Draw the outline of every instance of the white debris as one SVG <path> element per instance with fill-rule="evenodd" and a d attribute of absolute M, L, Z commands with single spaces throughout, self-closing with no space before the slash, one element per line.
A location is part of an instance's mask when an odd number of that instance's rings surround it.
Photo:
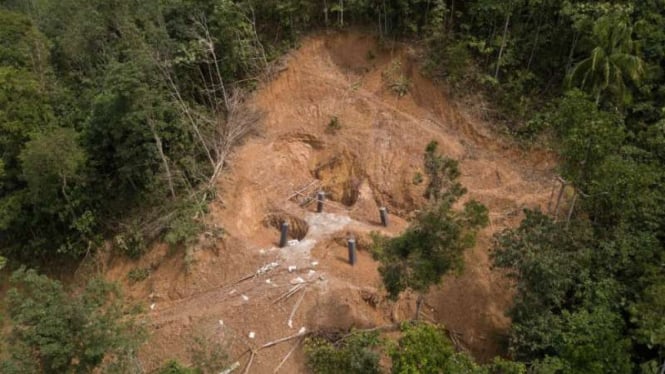
<path fill-rule="evenodd" d="M 254 339 L 256 335 L 255 332 L 251 331 L 250 331 L 248 335 L 248 336 L 250 339 Z"/>
<path fill-rule="evenodd" d="M 287 242 L 288 246 L 296 246 L 299 242 L 299 240 L 295 239 L 291 240 L 290 240 Z"/>
<path fill-rule="evenodd" d="M 222 326 L 224 326 L 224 324 L 223 320 L 220 319 L 219 321 L 219 325 Z"/>
<path fill-rule="evenodd" d="M 290 319 L 289 318 L 287 325 L 288 323 L 288 327 L 290 328 L 293 328 L 293 321 Z"/>
<path fill-rule="evenodd" d="M 299 334 L 304 334 L 306 331 L 306 327 L 302 326 L 298 333 Z"/>
<path fill-rule="evenodd" d="M 270 278 L 269 278 L 265 280 L 265 283 L 270 284 L 272 284 L 272 282 Z"/>
<path fill-rule="evenodd" d="M 288 271 L 291 272 L 295 271 L 298 268 L 294 265 L 290 265 L 292 266 L 288 266 Z"/>
<path fill-rule="evenodd" d="M 272 263 L 267 264 L 258 269 L 256 273 L 257 275 L 261 275 L 266 273 L 274 269 L 280 265 L 276 262 L 272 262 Z"/>
<path fill-rule="evenodd" d="M 236 362 L 234 363 L 226 369 L 219 373 L 222 374 L 229 374 L 235 370 L 240 367 L 240 362 Z"/>
<path fill-rule="evenodd" d="M 310 277 L 311 277 L 317 272 L 314 270 L 309 270 L 308 275 Z"/>
<path fill-rule="evenodd" d="M 154 310 L 156 306 L 155 302 L 154 304 L 153 302 L 150 306 L 150 310 Z"/>
<path fill-rule="evenodd" d="M 266 253 L 266 250 L 264 249 L 260 249 L 259 252 L 262 256 L 263 255 Z"/>
<path fill-rule="evenodd" d="M 241 294 L 241 296 L 244 301 L 248 301 L 249 299 L 249 297 L 243 294 L 242 296 Z"/>
<path fill-rule="evenodd" d="M 236 289 L 232 289 L 229 293 L 229 295 L 232 295 L 236 293 L 237 292 Z"/>
<path fill-rule="evenodd" d="M 291 280 L 290 283 L 294 285 L 299 284 L 305 283 L 305 280 L 303 278 L 299 277 L 298 277 Z"/>
<path fill-rule="evenodd" d="M 313 261 L 312 263 L 311 261 L 311 266 L 314 267 L 315 267 L 320 263 L 317 261 Z"/>

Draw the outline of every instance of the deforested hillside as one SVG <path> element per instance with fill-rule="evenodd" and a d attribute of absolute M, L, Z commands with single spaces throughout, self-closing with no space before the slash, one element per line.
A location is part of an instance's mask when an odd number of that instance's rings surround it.
<path fill-rule="evenodd" d="M 665 8 L 661 1 L 322 0 L 0 0 L 0 372 L 5 373 L 432 373 L 522 374 L 527 373 L 662 373 L 665 368 L 665 70 Z"/>
<path fill-rule="evenodd" d="M 156 300 L 148 315 L 153 333 L 144 350 L 145 363 L 157 366 L 170 356 L 187 358 L 192 333 L 204 330 L 208 339 L 227 342 L 235 356 L 240 356 L 249 346 L 257 348 L 264 343 L 297 333 L 302 326 L 310 332 L 374 327 L 412 318 L 416 299 L 409 293 L 394 305 L 384 297 L 381 280 L 367 242 L 372 231 L 383 231 L 397 236 L 417 210 L 426 207 L 425 184 L 417 181 L 418 174 L 423 175 L 423 151 L 428 142 L 436 139 L 445 155 L 460 160 L 461 182 L 469 189 L 468 195 L 489 207 L 490 225 L 480 233 L 478 244 L 466 256 L 464 273 L 448 277 L 426 297 L 426 317 L 454 331 L 461 346 L 485 360 L 502 353 L 510 321 L 505 314 L 511 304 L 513 290 L 501 272 L 490 270 L 489 252 L 491 236 L 502 229 L 518 225 L 524 208 L 546 210 L 553 183 L 554 156 L 545 152 L 523 150 L 492 132 L 490 125 L 476 118 L 462 103 L 450 99 L 417 71 L 415 51 L 400 43 L 387 49 L 379 45 L 376 38 L 355 32 L 307 37 L 299 48 L 288 55 L 274 79 L 259 87 L 250 103 L 263 113 L 260 135 L 248 139 L 230 157 L 228 171 L 217 185 L 220 201 L 212 205 L 210 220 L 225 230 L 224 238 L 209 248 L 197 248 L 189 274 L 182 276 L 180 266 L 159 266 L 144 284 L 131 287 L 142 300 Z M 253 365 L 257 372 L 269 372 L 292 347 L 287 344 L 258 352 Z M 279 249 L 279 222 L 287 220 L 299 243 Z M 361 243 L 357 264 L 351 267 L 346 260 L 346 239 L 351 232 Z M 402 75 L 410 83 L 403 97 L 392 91 L 387 73 Z M 308 286 L 301 294 L 280 302 L 278 298 L 301 278 Z M 302 204 L 323 190 L 327 197 L 323 213 L 316 214 L 316 203 Z M 285 372 L 305 372 L 302 357 L 286 364 Z M 379 223 L 379 207 L 388 207 L 391 225 L 383 229 Z M 161 252 L 141 261 L 139 268 L 160 260 Z M 123 264 L 119 269 L 110 268 L 110 273 L 123 278 L 129 265 Z M 271 270 L 240 282 L 247 275 L 255 274 L 267 266 Z M 246 339 L 250 331 L 256 333 L 255 339 Z"/>

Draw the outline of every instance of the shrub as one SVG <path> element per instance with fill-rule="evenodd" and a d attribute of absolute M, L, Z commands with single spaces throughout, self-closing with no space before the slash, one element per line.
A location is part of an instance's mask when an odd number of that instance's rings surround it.
<path fill-rule="evenodd" d="M 310 338 L 306 342 L 305 347 L 305 351 L 307 358 L 307 366 L 316 374 L 334 374 L 339 373 L 356 374 L 369 374 L 381 372 L 379 364 L 380 354 L 375 350 L 383 343 L 377 332 L 372 333 L 354 333 L 333 343 L 321 337 Z"/>
<path fill-rule="evenodd" d="M 189 368 L 182 365 L 178 362 L 174 360 L 170 360 L 172 361 L 167 362 L 163 367 L 157 370 L 156 374 L 201 374 L 202 372 L 199 368 Z"/>
<path fill-rule="evenodd" d="M 148 278 L 151 272 L 152 271 L 148 268 L 137 268 L 130 270 L 128 273 L 128 279 L 130 283 L 131 284 L 132 284 L 143 281 Z"/>
<path fill-rule="evenodd" d="M 9 345 L 7 359 L 0 363 L 0 373 L 25 373 L 32 372 L 59 373 L 104 371 L 113 369 L 122 371 L 134 357 L 144 332 L 123 312 L 121 299 L 118 289 L 113 285 L 98 279 L 90 281 L 85 289 L 80 294 L 73 296 L 68 294 L 60 283 L 38 274 L 33 270 L 20 269 L 12 274 L 11 281 L 15 288 L 10 289 L 7 296 L 7 308 L 11 330 L 8 337 Z"/>
<path fill-rule="evenodd" d="M 402 70 L 402 65 L 400 61 L 395 60 L 391 63 L 390 67 L 383 72 L 382 76 L 388 87 L 396 94 L 400 97 L 402 97 L 408 94 L 411 83 Z"/>
<path fill-rule="evenodd" d="M 335 135 L 342 127 L 340 122 L 337 116 L 332 116 L 326 128 L 325 132 L 328 134 Z"/>

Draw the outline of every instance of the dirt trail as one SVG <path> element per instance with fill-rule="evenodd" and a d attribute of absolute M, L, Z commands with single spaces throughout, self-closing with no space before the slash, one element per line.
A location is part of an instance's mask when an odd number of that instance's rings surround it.
<path fill-rule="evenodd" d="M 183 262 L 163 248 L 155 248 L 141 263 L 155 268 L 149 280 L 129 287 L 131 295 L 153 306 L 149 313 L 150 342 L 140 352 L 145 369 L 153 369 L 172 357 L 189 363 L 192 338 L 202 336 L 210 342 L 228 342 L 227 350 L 233 360 L 239 359 L 243 368 L 249 358 L 247 348 L 296 333 L 302 326 L 310 330 L 374 326 L 412 317 L 415 298 L 407 294 L 394 306 L 384 300 L 376 264 L 366 250 L 369 231 L 381 231 L 378 221 L 378 206 L 389 207 L 391 226 L 383 232 L 396 235 L 405 228 L 412 212 L 423 204 L 424 183 L 414 183 L 422 169 L 422 153 L 428 141 L 437 140 L 443 153 L 460 160 L 461 182 L 469 189 L 468 197 L 479 200 L 490 208 L 491 225 L 480 234 L 478 245 L 467 254 L 465 272 L 457 277 L 450 276 L 427 296 L 426 316 L 444 324 L 458 335 L 461 344 L 482 361 L 502 352 L 501 344 L 510 321 L 503 315 L 513 298 L 510 284 L 499 274 L 490 270 L 488 251 L 492 233 L 519 223 L 522 208 L 546 205 L 555 161 L 548 152 L 524 152 L 492 132 L 490 125 L 478 120 L 418 73 L 418 57 L 405 46 L 383 51 L 372 37 L 351 33 L 306 38 L 288 60 L 287 68 L 258 91 L 252 102 L 265 113 L 262 132 L 238 148 L 230 160 L 228 171 L 219 183 L 220 201 L 213 204 L 210 219 L 227 231 L 224 239 L 193 253 L 186 273 Z M 297 340 L 262 350 L 255 356 L 250 372 L 272 372 Z M 298 228 L 302 241 L 283 249 L 274 248 L 279 235 L 274 223 L 286 219 Z M 302 196 L 294 193 L 306 187 L 304 195 L 323 188 L 329 198 L 324 216 L 315 214 L 313 204 L 301 206 Z M 408 95 L 399 98 L 387 85 L 385 76 L 400 70 L 409 80 Z M 355 235 L 359 243 L 358 263 L 354 268 L 346 263 L 345 237 Z M 298 349 L 285 363 L 280 372 L 304 372 L 302 350 Z M 121 279 L 134 265 L 118 264 L 109 271 L 110 278 Z M 332 117 L 337 117 L 339 129 L 329 127 Z M 279 298 L 300 285 L 295 295 Z"/>

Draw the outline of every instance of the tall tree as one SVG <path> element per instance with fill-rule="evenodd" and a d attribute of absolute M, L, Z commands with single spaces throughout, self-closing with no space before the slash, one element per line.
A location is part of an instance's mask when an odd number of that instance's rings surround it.
<path fill-rule="evenodd" d="M 416 310 L 416 318 L 418 318 L 424 295 L 432 285 L 440 283 L 443 276 L 452 271 L 461 271 L 463 267 L 463 254 L 465 250 L 475 246 L 476 231 L 488 224 L 487 208 L 474 200 L 465 203 L 463 210 L 458 211 L 452 208 L 466 190 L 455 180 L 459 175 L 457 162 L 437 154 L 437 142 L 431 142 L 427 147 L 425 154 L 425 167 L 430 179 L 428 194 L 431 200 L 430 205 L 418 214 L 415 220 L 402 235 L 392 238 L 375 235 L 374 255 L 381 263 L 379 270 L 390 298 L 396 299 L 403 290 L 410 289 L 419 293 Z"/>
<path fill-rule="evenodd" d="M 632 28 L 627 18 L 614 15 L 606 15 L 599 18 L 593 26 L 592 39 L 594 46 L 588 57 L 581 61 L 572 69 L 568 78 L 569 84 L 577 86 L 591 93 L 595 98 L 596 104 L 600 103 L 602 95 L 608 92 L 616 103 L 623 106 L 632 100 L 632 95 L 627 86 L 629 82 L 638 83 L 645 73 L 643 61 L 637 54 L 632 37 Z"/>

